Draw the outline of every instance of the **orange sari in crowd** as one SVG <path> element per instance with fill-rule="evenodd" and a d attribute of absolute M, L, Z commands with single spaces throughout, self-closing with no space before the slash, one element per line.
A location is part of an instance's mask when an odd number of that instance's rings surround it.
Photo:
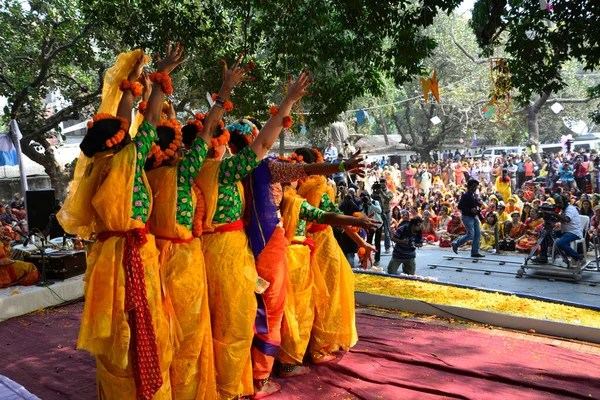
<path fill-rule="evenodd" d="M 11 260 L 10 257 L 11 255 L 10 248 L 7 243 L 0 241 L 0 288 L 4 288 L 17 285 L 26 286 L 30 286 L 34 285 L 40 281 L 40 274 L 34 264 L 26 262 Z"/>
<path fill-rule="evenodd" d="M 531 221 L 531 218 L 526 220 L 524 225 L 525 231 L 525 237 L 518 242 L 516 246 L 517 250 L 526 252 L 532 249 L 536 244 L 539 236 L 539 232 L 543 226 L 543 218 L 538 218 L 537 220 Z"/>

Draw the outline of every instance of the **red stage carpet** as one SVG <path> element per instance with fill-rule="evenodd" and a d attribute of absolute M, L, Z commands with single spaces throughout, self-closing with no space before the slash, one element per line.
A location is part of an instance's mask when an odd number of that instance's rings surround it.
<path fill-rule="evenodd" d="M 457 324 L 433 324 L 426 320 L 388 318 L 358 313 L 357 319 L 360 341 L 352 350 L 336 362 L 318 367 L 312 366 L 313 372 L 305 377 L 278 381 L 283 384 L 283 391 L 272 399 L 419 399 L 446 398 L 471 399 L 581 399 L 600 398 L 600 356 L 567 348 L 534 342 L 515 337 L 497 336 L 473 330 Z M 75 350 L 82 302 L 69 306 L 0 323 L 0 345 L 3 349 L 0 373 L 17 382 L 42 399 L 95 399 L 95 367 L 93 359 L 86 353 Z"/>

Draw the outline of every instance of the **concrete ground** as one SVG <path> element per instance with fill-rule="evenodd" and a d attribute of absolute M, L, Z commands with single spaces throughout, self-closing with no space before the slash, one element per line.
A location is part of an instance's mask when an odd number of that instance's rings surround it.
<path fill-rule="evenodd" d="M 450 249 L 443 249 L 436 246 L 425 246 L 417 251 L 416 262 L 417 266 L 416 275 L 426 277 L 432 277 L 441 282 L 466 285 L 489 289 L 521 293 L 545 297 L 568 302 L 588 304 L 600 308 L 600 272 L 587 270 L 582 273 L 582 281 L 578 283 L 554 279 L 525 277 L 520 279 L 516 278 L 516 274 L 521 265 L 507 263 L 503 265 L 491 260 L 515 261 L 521 263 L 524 259 L 525 255 L 521 253 L 511 253 L 495 254 L 483 253 L 487 256 L 481 262 L 473 263 L 470 257 L 470 251 L 459 251 L 458 257 L 465 257 L 465 259 L 448 260 L 443 256 L 456 256 Z M 385 254 L 382 246 L 382 253 L 379 267 L 386 273 L 388 264 L 391 259 L 391 254 Z M 481 271 L 464 270 L 466 268 L 480 269 Z M 588 260 L 593 258 L 593 253 L 589 252 Z M 431 264 L 440 266 L 432 270 Z M 532 270 L 527 270 L 527 275 L 533 274 Z M 456 270 L 463 267 L 462 273 Z M 486 275 L 486 271 L 492 272 Z M 595 267 L 595 263 L 590 264 Z"/>

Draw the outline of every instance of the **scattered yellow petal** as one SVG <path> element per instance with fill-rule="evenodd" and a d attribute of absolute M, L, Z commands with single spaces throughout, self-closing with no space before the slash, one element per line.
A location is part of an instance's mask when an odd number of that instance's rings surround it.
<path fill-rule="evenodd" d="M 447 305 L 506 314 L 585 326 L 600 328 L 600 312 L 572 306 L 517 297 L 518 296 L 486 292 L 420 281 L 385 277 L 373 275 L 355 274 L 356 291 L 364 292 L 427 302 L 435 304 Z"/>
<path fill-rule="evenodd" d="M 16 290 L 14 291 L 9 295 L 12 296 L 17 295 L 23 293 L 17 290 Z"/>

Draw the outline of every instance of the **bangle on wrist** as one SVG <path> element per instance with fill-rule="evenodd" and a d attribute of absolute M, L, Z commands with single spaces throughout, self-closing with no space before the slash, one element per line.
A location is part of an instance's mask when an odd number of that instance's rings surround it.
<path fill-rule="evenodd" d="M 150 81 L 154 83 L 160 83 L 162 89 L 164 93 L 164 94 L 169 95 L 173 93 L 173 89 L 170 76 L 165 72 L 153 72 L 150 76 Z"/>
<path fill-rule="evenodd" d="M 234 108 L 233 103 L 229 100 L 223 100 L 215 93 L 212 94 L 212 99 L 215 103 L 216 106 L 221 108 L 225 110 L 227 112 L 231 112 Z"/>

